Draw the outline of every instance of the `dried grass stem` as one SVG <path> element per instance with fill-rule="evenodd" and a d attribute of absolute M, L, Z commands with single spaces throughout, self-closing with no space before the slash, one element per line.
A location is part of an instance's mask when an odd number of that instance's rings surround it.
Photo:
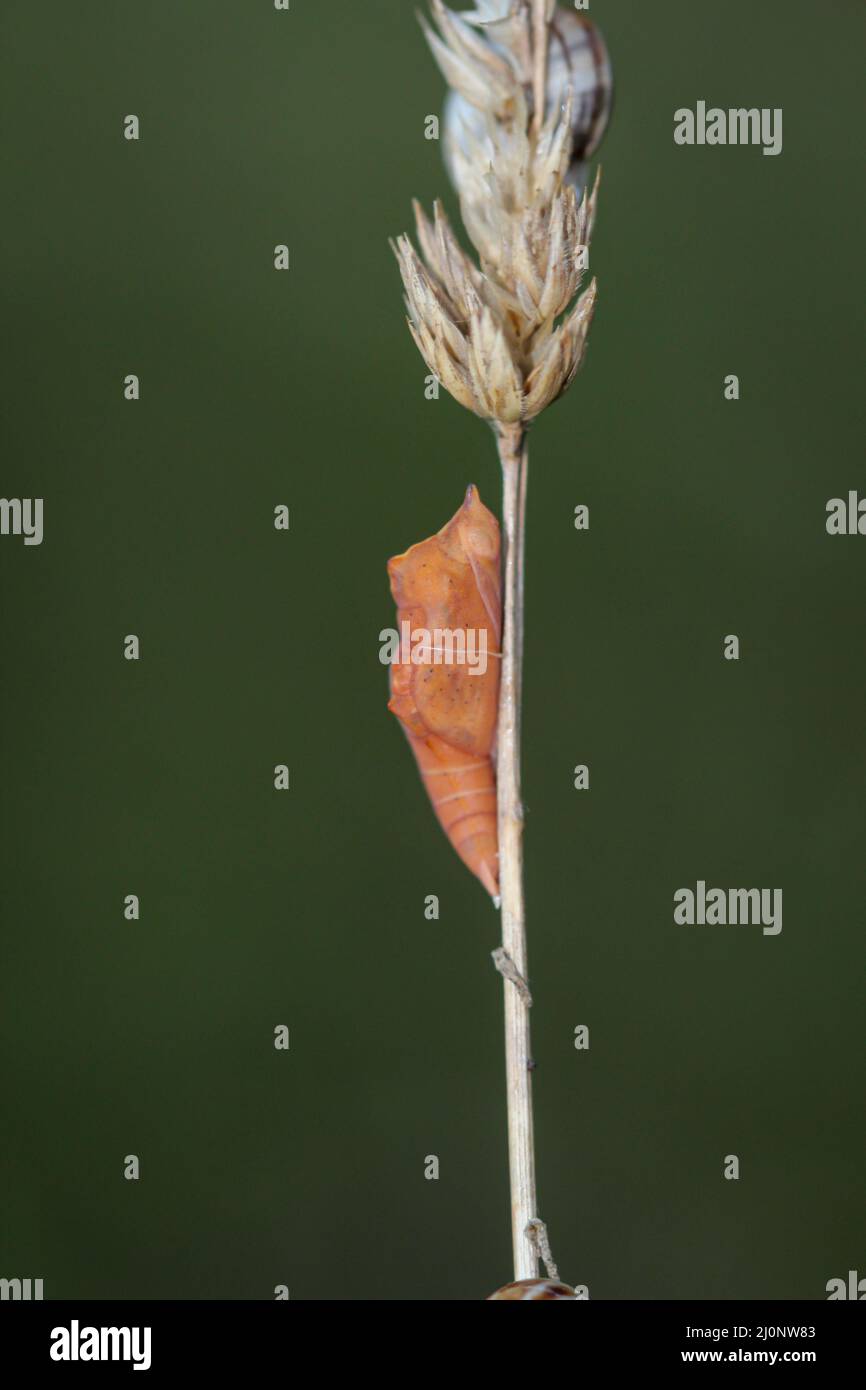
<path fill-rule="evenodd" d="M 520 786 L 521 666 L 523 617 L 524 527 L 525 479 L 528 461 L 525 431 L 519 426 L 502 426 L 496 431 L 503 476 L 504 619 L 497 755 L 498 828 L 502 933 L 502 946 L 524 982 L 528 977 L 523 882 L 523 811 Z M 513 980 L 504 978 L 506 1077 L 513 1251 L 515 1279 L 534 1278 L 538 1272 L 537 1246 L 532 1233 L 537 1214 L 535 1174 L 530 1033 L 528 991 L 519 989 Z"/>

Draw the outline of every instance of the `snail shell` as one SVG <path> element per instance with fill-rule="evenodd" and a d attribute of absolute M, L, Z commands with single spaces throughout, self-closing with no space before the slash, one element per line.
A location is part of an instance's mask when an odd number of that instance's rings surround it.
<path fill-rule="evenodd" d="M 577 1296 L 574 1289 L 562 1283 L 546 1279 L 527 1279 L 505 1285 L 490 1296 L 486 1301 L 533 1301 L 558 1300 L 562 1299 L 575 1300 Z"/>
<path fill-rule="evenodd" d="M 574 140 L 573 163 L 585 163 L 595 154 L 605 133 L 611 114 L 613 98 L 613 74 L 607 49 L 599 30 L 591 20 L 572 11 L 557 8 L 552 21 L 548 60 L 548 113 L 554 106 L 563 104 L 570 87 L 574 104 L 572 127 Z"/>
<path fill-rule="evenodd" d="M 608 52 L 600 31 L 590 19 L 571 10 L 557 7 L 551 20 L 547 76 L 547 114 L 563 106 L 571 90 L 573 150 L 567 181 L 580 193 L 586 178 L 586 166 L 600 145 L 610 118 L 613 102 L 613 74 Z M 464 130 L 476 139 L 484 139 L 487 116 L 452 89 L 446 101 L 444 116 L 444 156 L 452 182 L 457 183 L 452 152 L 454 145 L 462 146 Z M 484 30 L 490 43 L 496 48 L 494 23 Z"/>

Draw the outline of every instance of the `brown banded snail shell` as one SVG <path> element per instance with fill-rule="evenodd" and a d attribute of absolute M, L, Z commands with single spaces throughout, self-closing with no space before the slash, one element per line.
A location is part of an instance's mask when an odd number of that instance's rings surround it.
<path fill-rule="evenodd" d="M 523 1280 L 507 1284 L 488 1297 L 487 1301 L 540 1301 L 566 1299 L 576 1301 L 577 1295 L 574 1289 L 562 1283 L 548 1279 L 535 1278 Z"/>
<path fill-rule="evenodd" d="M 573 149 L 567 181 L 580 193 L 586 178 L 587 163 L 598 149 L 607 127 L 613 104 L 613 76 L 608 52 L 600 31 L 590 19 L 560 6 L 555 9 L 550 24 L 547 73 L 547 115 L 564 105 L 571 92 Z M 447 97 L 444 114 L 444 156 L 452 181 L 456 184 L 453 147 L 460 147 L 464 128 L 478 140 L 485 136 L 487 115 L 453 89 Z M 487 0 L 487 5 L 479 5 L 475 13 L 484 34 L 493 48 L 497 47 L 495 35 L 497 23 L 507 18 L 512 7 L 504 0 Z"/>

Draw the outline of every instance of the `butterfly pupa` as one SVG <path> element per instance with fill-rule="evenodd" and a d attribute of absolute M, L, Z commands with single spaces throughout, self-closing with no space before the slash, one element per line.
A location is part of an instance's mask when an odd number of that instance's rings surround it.
<path fill-rule="evenodd" d="M 410 634 L 410 643 L 401 642 L 400 658 L 391 665 L 389 707 L 403 727 L 437 818 L 458 855 L 496 900 L 499 892 L 495 751 L 501 659 L 501 625 L 500 529 L 496 517 L 483 505 L 473 484 L 457 514 L 435 535 L 387 562 L 401 637 Z"/>

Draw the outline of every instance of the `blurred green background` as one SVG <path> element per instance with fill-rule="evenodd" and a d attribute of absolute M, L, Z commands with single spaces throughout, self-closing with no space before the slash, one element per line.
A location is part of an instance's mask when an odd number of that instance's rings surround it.
<path fill-rule="evenodd" d="M 480 1299 L 511 1275 L 496 915 L 437 827 L 387 700 L 377 634 L 394 620 L 384 561 L 450 518 L 469 480 L 497 507 L 498 476 L 490 432 L 448 399 L 424 400 L 424 367 L 407 333 L 388 237 L 409 227 L 411 197 L 449 196 L 439 146 L 423 138 L 444 91 L 408 0 L 343 3 L 206 0 L 8 1 L 3 10 L 4 495 L 45 497 L 45 544 L 0 538 L 3 679 L 0 823 L 2 1110 L 0 1276 L 44 1277 L 46 1297 L 270 1298 L 280 1282 L 297 1298 Z M 826 1280 L 865 1267 L 863 975 L 864 539 L 826 536 L 825 501 L 864 484 L 862 357 L 862 2 L 595 0 L 619 85 L 593 254 L 601 295 L 586 366 L 571 394 L 533 430 L 529 528 L 524 787 L 540 1202 L 563 1274 L 598 1298 L 824 1298 Z M 697 103 L 784 107 L 784 153 L 675 147 L 672 112 Z M 673 892 L 696 883 L 784 888 L 784 931 L 673 926 Z M 722 660 L 724 634 L 741 636 L 740 663 Z M 141 895 L 141 922 L 123 920 L 125 894 Z M 291 792 L 273 790 L 274 764 L 290 765 Z M 589 763 L 591 791 L 574 792 L 572 768 Z M 125 634 L 140 635 L 142 660 L 122 660 Z M 273 270 L 274 244 L 290 245 L 291 271 Z M 276 504 L 291 506 L 291 532 L 272 529 Z M 741 1181 L 723 1180 L 725 1154 L 740 1155 Z M 740 374 L 741 401 L 722 399 L 727 373 Z M 128 372 L 141 375 L 141 401 L 122 398 Z M 121 138 L 127 113 L 141 118 L 139 143 Z M 424 921 L 426 894 L 441 896 L 441 921 Z M 140 1182 L 122 1178 L 127 1153 L 141 1157 Z M 576 504 L 590 505 L 590 531 L 572 529 Z M 291 1028 L 290 1052 L 272 1048 L 278 1023 Z M 424 1181 L 425 1155 L 439 1155 L 441 1180 Z M 588 1053 L 572 1046 L 579 1023 L 592 1030 Z"/>

